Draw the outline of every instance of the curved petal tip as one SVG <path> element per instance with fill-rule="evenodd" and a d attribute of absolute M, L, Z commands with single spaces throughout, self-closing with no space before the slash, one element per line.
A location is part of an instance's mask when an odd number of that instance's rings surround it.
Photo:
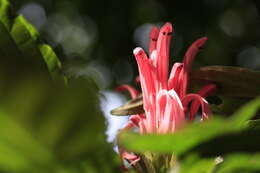
<path fill-rule="evenodd" d="M 161 31 L 168 33 L 172 33 L 173 32 L 173 28 L 171 23 L 169 22 L 167 22 L 161 27 Z"/>
<path fill-rule="evenodd" d="M 138 47 L 134 49 L 133 52 L 134 55 L 141 55 L 143 53 L 143 49 L 139 47 Z"/>
<path fill-rule="evenodd" d="M 196 47 L 198 47 L 199 48 L 203 46 L 208 39 L 207 37 L 203 37 L 195 41 L 195 43 Z"/>
<path fill-rule="evenodd" d="M 154 26 L 153 28 L 152 26 L 150 33 L 150 37 L 153 41 L 157 40 L 159 32 L 159 29 L 158 28 Z"/>

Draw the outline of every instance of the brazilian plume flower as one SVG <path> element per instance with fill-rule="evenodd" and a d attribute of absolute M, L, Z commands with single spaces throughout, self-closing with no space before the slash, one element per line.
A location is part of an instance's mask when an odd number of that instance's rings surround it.
<path fill-rule="evenodd" d="M 139 79 L 143 96 L 143 106 L 145 113 L 131 116 L 128 123 L 125 128 L 128 130 L 137 126 L 141 134 L 155 133 L 157 134 L 172 133 L 181 127 L 186 120 L 194 120 L 195 116 L 201 106 L 201 120 L 207 119 L 211 113 L 209 105 L 205 98 L 211 94 L 216 90 L 216 86 L 213 84 L 209 84 L 205 86 L 197 93 L 188 93 L 189 79 L 189 75 L 192 69 L 192 63 L 196 55 L 208 39 L 205 37 L 201 38 L 194 42 L 188 49 L 185 55 L 182 63 L 175 63 L 169 73 L 169 66 L 170 44 L 173 31 L 172 25 L 170 23 L 166 23 L 160 30 L 156 27 L 153 27 L 150 33 L 149 52 L 149 58 L 142 48 L 137 47 L 133 52 L 137 62 L 139 71 Z M 138 161 L 138 157 L 132 154 L 128 153 L 122 149 L 121 152 L 121 156 L 132 164 Z M 128 85 L 123 85 L 118 88 L 120 90 L 128 90 L 133 98 L 137 97 L 139 93 L 136 89 Z"/>

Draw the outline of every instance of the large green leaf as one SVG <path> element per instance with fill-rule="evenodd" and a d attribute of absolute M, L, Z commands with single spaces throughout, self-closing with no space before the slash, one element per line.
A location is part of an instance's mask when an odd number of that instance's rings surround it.
<path fill-rule="evenodd" d="M 224 135 L 233 134 L 241 131 L 247 128 L 246 121 L 250 119 L 253 115 L 254 116 L 257 110 L 260 106 L 260 97 L 250 102 L 235 113 L 231 118 L 225 119 L 214 118 L 211 120 L 201 123 L 190 124 L 177 131 L 173 134 L 159 135 L 140 135 L 132 133 L 124 133 L 124 132 L 119 135 L 119 140 L 120 144 L 133 151 L 140 151 L 138 152 L 149 150 L 147 151 L 162 152 L 175 152 L 175 154 L 179 155 L 202 143 Z M 160 141 L 160 143 L 157 142 Z"/>
<path fill-rule="evenodd" d="M 173 134 L 157 135 L 140 135 L 133 133 L 121 133 L 119 136 L 119 140 L 120 144 L 133 151 L 140 151 L 138 152 L 149 150 L 147 151 L 162 152 L 162 153 L 169 152 L 173 152 L 177 154 L 180 154 L 184 152 L 202 142 L 210 139 L 216 136 L 224 134 L 229 132 L 236 131 L 232 127 L 226 124 L 224 120 L 220 119 L 217 119 L 200 124 L 192 124 L 178 131 Z M 157 142 L 160 141 L 160 143 Z"/>
<path fill-rule="evenodd" d="M 0 65 L 0 131 L 0 172 L 59 172 L 63 173 L 80 172 L 118 172 L 118 160 L 115 153 L 113 152 L 112 145 L 106 142 L 105 129 L 105 120 L 100 110 L 98 88 L 91 78 L 72 80 L 65 86 L 63 81 L 67 82 L 61 70 L 62 66 L 56 54 L 49 45 L 41 41 L 38 31 L 22 16 L 12 16 L 9 14 L 10 6 L 8 1 L 0 0 L 0 15 L 4 16 L 0 22 L 0 30 L 1 34 L 0 43 L 0 57 L 2 61 Z M 52 78 L 61 82 L 53 82 L 50 77 L 50 73 Z"/>
<path fill-rule="evenodd" d="M 17 80 L 16 85 L 9 87 L 5 90 L 4 100 L 0 100 L 0 146 L 2 153 L 6 153 L 9 160 L 4 160 L 4 156 L 0 157 L 0 171 L 11 172 L 35 172 L 35 170 L 41 170 L 41 172 L 58 172 L 60 169 L 65 170 L 73 170 L 77 172 L 82 169 L 83 164 L 89 164 L 97 172 L 112 172 L 117 168 L 116 163 L 115 154 L 112 150 L 112 146 L 106 142 L 104 118 L 99 109 L 98 89 L 91 79 L 87 79 L 74 81 L 73 79 L 68 86 L 58 83 L 54 83 L 47 78 L 36 73 L 31 76 L 23 76 L 23 80 Z M 85 171 L 89 168 L 84 166 Z M 13 163 L 8 162 L 13 159 Z"/>
<path fill-rule="evenodd" d="M 21 127 L 21 125 L 14 120 L 8 115 L 1 113 L 0 116 L 1 123 L 0 130 L 0 143 L 1 153 L 4 153 L 0 159 L 0 165 L 1 169 L 8 171 L 12 170 L 13 171 L 17 171 L 36 170 L 41 167 L 50 165 L 55 164 L 53 157 L 49 151 L 45 148 L 37 141 L 33 138 L 32 134 L 28 133 L 25 129 Z"/>
<path fill-rule="evenodd" d="M 60 80 L 63 75 L 61 71 L 62 66 L 61 63 L 57 57 L 55 53 L 50 46 L 46 44 L 41 44 L 43 45 L 39 45 L 40 53 L 41 51 L 42 56 L 44 59 L 51 74 L 53 79 Z M 66 84 L 67 82 L 67 81 L 66 77 L 63 77 L 63 78 Z"/>

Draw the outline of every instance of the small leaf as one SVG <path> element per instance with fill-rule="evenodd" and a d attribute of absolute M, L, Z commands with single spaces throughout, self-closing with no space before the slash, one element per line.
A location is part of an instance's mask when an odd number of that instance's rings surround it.
<path fill-rule="evenodd" d="M 12 25 L 11 35 L 17 45 L 19 49 L 23 54 L 24 58 L 32 58 L 30 61 L 34 62 L 38 64 L 44 61 L 41 61 L 41 54 L 39 49 L 37 45 L 39 41 L 39 34 L 35 28 L 29 23 L 28 22 L 22 15 L 19 16 L 15 18 L 13 26 Z"/>
<path fill-rule="evenodd" d="M 50 72 L 53 79 L 57 80 L 62 78 L 63 77 L 64 82 L 67 83 L 67 80 L 65 76 L 63 76 L 62 71 L 62 66 L 60 61 L 57 57 L 55 53 L 50 46 L 46 44 L 41 44 L 43 45 L 39 45 L 39 48 L 44 59 L 48 67 L 49 72 Z"/>
<path fill-rule="evenodd" d="M 10 2 L 9 4 L 8 0 L 0 0 L 0 20 L 6 28 L 8 30 L 10 30 L 11 26 L 10 13 Z"/>
<path fill-rule="evenodd" d="M 141 94 L 140 96 L 132 100 L 131 100 L 125 104 L 117 108 L 112 110 L 111 113 L 113 115 L 121 115 L 119 116 L 126 115 L 131 115 L 139 113 L 143 113 L 144 112 L 143 107 L 143 98 Z"/>

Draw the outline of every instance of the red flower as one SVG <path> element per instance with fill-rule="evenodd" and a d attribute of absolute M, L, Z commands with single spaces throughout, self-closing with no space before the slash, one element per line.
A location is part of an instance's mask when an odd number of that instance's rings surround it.
<path fill-rule="evenodd" d="M 182 125 L 185 119 L 193 120 L 201 105 L 202 111 L 202 120 L 207 119 L 211 113 L 208 102 L 204 98 L 211 94 L 216 90 L 216 86 L 212 84 L 207 85 L 200 90 L 197 94 L 187 94 L 188 88 L 189 77 L 192 67 L 192 63 L 196 55 L 207 40 L 206 37 L 201 38 L 196 41 L 190 46 L 185 55 L 182 63 L 174 63 L 169 76 L 169 57 L 170 43 L 173 31 L 171 23 L 166 23 L 160 30 L 156 27 L 153 27 L 150 34 L 149 53 L 149 59 L 148 57 L 142 48 L 137 48 L 133 51 L 138 65 L 140 81 L 143 97 L 143 105 L 145 112 L 144 114 L 136 115 L 132 115 L 126 128 L 138 127 L 141 134 L 152 133 L 172 133 Z M 138 94 L 138 91 L 132 87 L 127 85 L 123 85 L 118 88 L 121 90 L 125 89 L 129 91 L 134 99 Z M 184 117 L 189 114 L 188 118 Z M 192 105 L 189 107 L 189 102 Z"/>

